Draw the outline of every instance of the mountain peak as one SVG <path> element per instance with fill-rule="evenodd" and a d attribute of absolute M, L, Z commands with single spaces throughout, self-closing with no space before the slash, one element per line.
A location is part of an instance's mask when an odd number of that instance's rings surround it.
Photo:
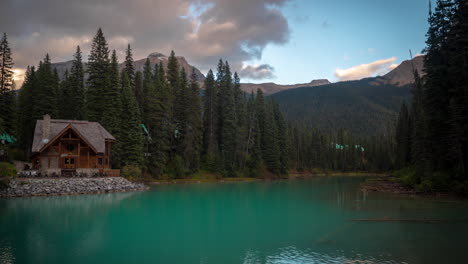
<path fill-rule="evenodd" d="M 389 83 L 399 86 L 401 86 L 412 83 L 414 82 L 413 68 L 416 72 L 417 70 L 420 76 L 424 75 L 423 66 L 424 68 L 424 56 L 423 55 L 412 58 L 412 60 L 406 60 L 404 61 L 394 69 L 388 73 L 383 76 Z"/>
<path fill-rule="evenodd" d="M 309 84 L 313 86 L 317 86 L 329 84 L 332 83 L 327 79 L 316 79 L 312 80 Z"/>
<path fill-rule="evenodd" d="M 150 53 L 148 56 L 148 57 L 159 58 L 167 58 L 167 56 L 159 52 L 152 52 L 154 53 Z"/>

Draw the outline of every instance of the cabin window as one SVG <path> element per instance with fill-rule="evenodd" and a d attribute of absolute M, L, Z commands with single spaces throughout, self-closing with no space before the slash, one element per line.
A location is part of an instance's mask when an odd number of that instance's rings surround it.
<path fill-rule="evenodd" d="M 98 158 L 98 164 L 101 165 L 102 165 L 102 158 Z"/>
<path fill-rule="evenodd" d="M 67 144 L 66 149 L 71 152 L 72 151 L 74 150 L 74 145 L 72 144 Z"/>
<path fill-rule="evenodd" d="M 109 147 L 107 142 L 105 145 L 105 154 L 108 155 L 109 155 Z"/>
<path fill-rule="evenodd" d="M 108 159 L 106 157 L 104 161 L 105 163 L 103 164 L 107 165 L 108 163 Z"/>

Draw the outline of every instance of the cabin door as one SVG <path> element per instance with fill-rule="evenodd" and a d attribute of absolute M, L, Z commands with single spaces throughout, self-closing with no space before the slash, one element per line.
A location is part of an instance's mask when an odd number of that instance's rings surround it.
<path fill-rule="evenodd" d="M 76 158 L 64 158 L 64 168 L 67 169 L 74 169 L 76 168 L 75 159 Z"/>

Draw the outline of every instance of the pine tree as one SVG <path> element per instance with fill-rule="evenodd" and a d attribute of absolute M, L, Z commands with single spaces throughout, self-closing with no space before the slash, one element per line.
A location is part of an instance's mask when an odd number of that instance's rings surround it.
<path fill-rule="evenodd" d="M 50 58 L 48 54 L 47 54 L 44 59 L 39 65 L 37 73 L 37 94 L 34 95 L 36 98 L 34 106 L 33 116 L 35 120 L 40 119 L 46 114 L 50 114 L 53 118 L 58 116 L 58 79 L 55 73 L 52 71 Z"/>
<path fill-rule="evenodd" d="M 130 85 L 133 91 L 135 84 L 135 70 L 133 57 L 132 50 L 130 44 L 128 44 L 126 52 L 125 62 L 124 65 L 124 69 L 128 76 Z"/>
<path fill-rule="evenodd" d="M 190 113 L 188 112 L 191 110 L 190 105 L 191 103 L 189 98 L 190 94 L 186 72 L 185 72 L 184 68 L 181 68 L 180 75 L 178 79 L 177 86 L 173 88 L 174 100 L 174 108 L 173 119 L 175 131 L 174 145 L 175 149 L 176 158 L 182 161 L 179 165 L 182 165 L 182 167 L 177 166 L 177 171 L 186 174 L 189 170 L 191 161 L 186 157 L 187 150 L 191 148 L 191 142 L 189 138 L 193 135 L 189 135 L 190 122 L 189 117 Z"/>
<path fill-rule="evenodd" d="M 188 92 L 188 106 L 187 104 L 188 112 L 188 119 L 186 131 L 185 141 L 186 141 L 185 145 L 184 156 L 188 162 L 188 168 L 189 172 L 194 172 L 198 170 L 200 165 L 200 159 L 202 139 L 203 134 L 202 131 L 203 127 L 201 110 L 202 110 L 201 102 L 199 92 L 200 94 L 200 89 L 199 85 L 197 81 L 197 77 L 194 68 L 192 68 L 192 72 L 190 78 L 190 86 Z"/>
<path fill-rule="evenodd" d="M 244 151 L 245 155 L 244 162 L 245 164 L 241 165 L 241 168 L 247 168 L 247 175 L 252 177 L 256 177 L 260 175 L 261 155 L 261 135 L 259 125 L 257 118 L 256 109 L 256 102 L 254 93 L 252 92 L 247 103 L 247 113 L 248 118 L 247 123 L 247 131 L 245 149 Z"/>
<path fill-rule="evenodd" d="M 429 29 L 427 34 L 426 49 L 425 47 L 426 54 L 424 61 L 426 75 L 424 85 L 424 107 L 426 115 L 427 127 L 427 138 L 431 143 L 427 145 L 427 152 L 429 159 L 428 166 L 429 171 L 435 171 L 447 168 L 450 162 L 447 158 L 448 139 L 449 125 L 449 83 L 446 81 L 447 77 L 447 69 L 446 65 L 448 64 L 447 42 L 453 14 L 453 2 L 450 0 L 438 0 L 435 12 L 429 16 Z"/>
<path fill-rule="evenodd" d="M 164 173 L 169 160 L 170 142 L 172 137 L 171 114 L 171 105 L 169 89 L 165 76 L 164 68 L 162 64 L 154 69 L 157 77 L 154 81 L 154 92 L 149 91 L 147 109 L 147 125 L 151 138 L 151 142 L 149 145 L 149 153 L 151 153 L 148 163 L 148 169 L 151 174 L 158 177 Z"/>
<path fill-rule="evenodd" d="M 235 100 L 232 77 L 229 65 L 226 61 L 222 70 L 224 74 L 221 78 L 219 84 L 220 88 L 219 97 L 220 120 L 219 123 L 220 127 L 219 148 L 222 160 L 224 173 L 228 176 L 235 176 L 236 152 L 236 138 L 237 134 Z"/>
<path fill-rule="evenodd" d="M 414 164 L 417 170 L 419 175 L 423 175 L 427 170 L 428 157 L 427 145 L 428 145 L 426 133 L 427 130 L 426 113 L 424 109 L 424 93 L 422 81 L 417 72 L 415 70 L 414 74 L 415 78 L 415 82 L 413 90 L 413 94 L 411 112 L 412 127 L 411 144 L 411 151 L 410 155 L 412 160 L 412 164 Z"/>
<path fill-rule="evenodd" d="M 218 97 L 217 88 L 212 70 L 210 69 L 205 79 L 204 84 L 205 90 L 203 98 L 204 111 L 203 120 L 204 133 L 203 136 L 203 147 L 204 159 L 208 166 L 214 169 L 214 164 L 218 146 L 217 145 L 217 135 L 218 129 L 217 125 L 218 121 L 218 103 Z"/>
<path fill-rule="evenodd" d="M 102 114 L 105 103 L 105 98 L 102 94 L 109 90 L 110 83 L 109 76 L 109 69 L 110 65 L 108 44 L 100 27 L 93 40 L 90 54 L 88 58 L 88 74 L 89 74 L 87 82 L 88 84 L 86 98 L 86 109 L 87 119 L 90 121 L 95 121 L 100 122 L 103 116 Z"/>
<path fill-rule="evenodd" d="M 400 110 L 396 128 L 396 149 L 397 167 L 400 168 L 406 167 L 409 163 L 411 159 L 410 157 L 411 149 L 411 140 L 410 121 L 408 109 L 404 101 Z"/>
<path fill-rule="evenodd" d="M 288 135 L 287 126 L 278 104 L 273 102 L 273 111 L 275 122 L 277 129 L 277 137 L 279 156 L 279 162 L 280 166 L 278 172 L 282 175 L 287 175 L 288 173 L 289 164 L 288 142 L 287 143 Z"/>
<path fill-rule="evenodd" d="M 143 71 L 142 90 L 143 96 L 142 101 L 140 105 L 140 111 L 142 118 L 142 122 L 148 130 L 148 122 L 151 118 L 155 111 L 154 108 L 158 103 L 158 99 L 156 94 L 154 78 L 152 68 L 148 57 L 145 62 Z M 144 147 L 146 153 L 150 153 L 151 142 L 150 137 L 146 135 Z M 151 158 L 145 158 L 146 169 L 150 169 L 151 165 Z M 155 170 L 153 168 L 150 172 Z"/>
<path fill-rule="evenodd" d="M 179 65 L 176 57 L 174 51 L 171 51 L 171 53 L 168 59 L 167 70 L 167 79 L 169 83 L 171 89 L 177 89 L 179 78 Z"/>
<path fill-rule="evenodd" d="M 248 129 L 247 114 L 247 103 L 246 99 L 245 94 L 241 89 L 240 79 L 236 71 L 234 74 L 234 79 L 233 88 L 235 109 L 236 121 L 236 141 L 235 160 L 237 161 L 237 165 L 241 170 L 245 167 L 246 155 L 245 151 L 247 146 L 247 133 Z"/>
<path fill-rule="evenodd" d="M 260 136 L 261 141 L 260 144 L 262 151 L 262 155 L 263 157 L 263 153 L 266 149 L 267 142 L 265 132 L 266 134 L 266 120 L 265 103 L 262 90 L 258 89 L 257 92 L 255 99 L 255 113 L 256 115 L 259 128 Z"/>
<path fill-rule="evenodd" d="M 6 33 L 4 33 L 2 38 L 0 41 L 0 94 L 4 94 L 12 90 L 13 78 L 13 61 L 11 51 L 7 37 Z"/>
<path fill-rule="evenodd" d="M 281 171 L 280 152 L 278 138 L 278 128 L 275 121 L 273 106 L 273 102 L 269 102 L 265 108 L 265 117 L 264 143 L 264 147 L 262 150 L 262 157 L 268 170 L 275 174 L 280 175 Z"/>
<path fill-rule="evenodd" d="M 155 85 L 153 73 L 149 58 L 147 58 L 144 65 L 143 76 L 143 83 L 142 87 L 143 93 L 142 103 L 140 105 L 140 110 L 143 121 L 143 123 L 147 123 L 146 121 L 148 117 L 147 114 L 148 110 L 147 109 L 149 104 L 148 100 L 151 95 L 151 93 L 155 93 Z"/>
<path fill-rule="evenodd" d="M 68 103 L 69 116 L 68 118 L 78 120 L 84 119 L 85 115 L 85 99 L 84 76 L 84 72 L 82 58 L 82 53 L 78 45 L 73 59 L 68 81 L 68 88 L 70 89 L 71 95 L 72 100 Z"/>
<path fill-rule="evenodd" d="M 73 119 L 74 112 L 73 114 L 71 105 L 72 106 L 74 102 L 74 98 L 73 97 L 70 83 L 70 79 L 68 70 L 66 69 L 64 74 L 63 79 L 60 83 L 60 90 L 59 97 L 60 95 L 59 106 L 59 114 L 56 118 L 65 119 Z"/>
<path fill-rule="evenodd" d="M 0 41 L 0 107 L 1 111 L 0 116 L 3 122 L 3 129 L 7 132 L 11 134 L 16 134 L 16 98 L 13 85 L 14 84 L 13 75 L 13 62 L 11 50 L 8 42 L 6 33 L 4 33 L 2 38 Z"/>
<path fill-rule="evenodd" d="M 29 155 L 31 148 L 33 137 L 35 122 L 36 122 L 33 116 L 35 101 L 38 99 L 36 95 L 37 93 L 37 82 L 35 68 L 34 66 L 28 67 L 25 74 L 25 78 L 21 89 L 20 90 L 18 102 L 19 110 L 19 143 L 22 149 Z"/>
<path fill-rule="evenodd" d="M 141 111 L 144 99 L 143 88 L 143 76 L 141 72 L 140 71 L 136 71 L 133 89 L 133 91 L 134 95 L 137 101 L 137 104 L 139 108 L 140 113 Z"/>
<path fill-rule="evenodd" d="M 120 131 L 120 113 L 122 112 L 121 97 L 121 89 L 119 72 L 118 65 L 118 58 L 114 49 L 111 56 L 111 61 L 109 67 L 109 85 L 102 95 L 104 98 L 104 106 L 102 119 L 101 124 L 113 135 L 118 138 Z"/>
<path fill-rule="evenodd" d="M 123 71 L 121 85 L 122 83 L 122 110 L 121 117 L 120 140 L 121 162 L 121 166 L 132 165 L 141 166 L 143 159 L 143 137 L 140 125 L 140 118 L 138 106 L 134 95 L 131 89 L 128 77 L 126 72 Z"/>

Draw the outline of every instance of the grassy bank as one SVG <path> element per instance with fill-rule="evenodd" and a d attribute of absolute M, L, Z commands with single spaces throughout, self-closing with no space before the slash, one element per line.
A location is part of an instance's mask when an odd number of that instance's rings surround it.
<path fill-rule="evenodd" d="M 223 177 L 219 174 L 207 171 L 202 170 L 194 174 L 187 176 L 183 178 L 173 178 L 168 175 L 164 175 L 157 179 L 151 177 L 147 177 L 132 179 L 133 180 L 146 183 L 147 184 L 176 184 L 197 183 L 202 183 L 225 182 L 249 182 L 253 181 L 262 180 L 260 178 L 244 177 L 235 177 L 229 178 Z"/>
<path fill-rule="evenodd" d="M 310 171 L 294 171 L 290 172 L 289 177 L 290 178 L 306 177 L 323 176 L 370 176 L 387 176 L 388 174 L 389 173 L 368 172 L 357 171 L 351 172 L 345 172 L 315 168 Z"/>
<path fill-rule="evenodd" d="M 279 177 L 273 177 L 271 173 L 265 173 L 260 177 L 255 178 L 243 176 L 237 177 L 223 177 L 221 174 L 203 170 L 191 175 L 189 175 L 183 178 L 175 178 L 168 175 L 164 175 L 156 179 L 152 177 L 130 178 L 130 180 L 141 182 L 148 184 L 174 184 L 197 183 L 229 182 L 250 182 L 262 180 L 282 180 L 304 178 L 330 176 L 364 176 L 368 177 L 375 176 L 384 176 L 388 174 L 363 172 L 344 172 L 324 170 L 315 169 L 311 171 L 301 172 L 293 171 L 289 173 L 288 177 L 283 178 Z"/>

